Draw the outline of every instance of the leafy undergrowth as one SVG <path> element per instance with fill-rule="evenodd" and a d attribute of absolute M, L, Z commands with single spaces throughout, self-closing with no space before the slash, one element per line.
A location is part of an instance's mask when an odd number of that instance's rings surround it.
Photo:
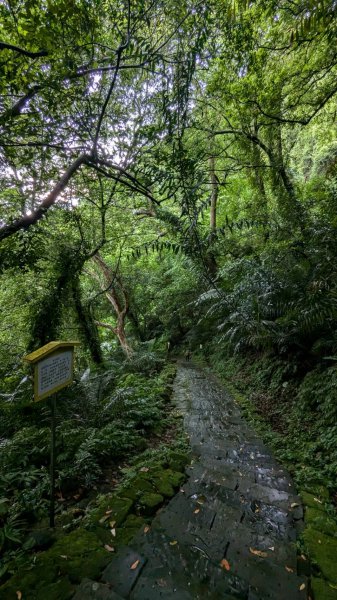
<path fill-rule="evenodd" d="M 0 589 L 0 593 L 2 600 L 10 600 L 17 597 L 19 591 L 21 599 L 38 600 L 66 600 L 72 596 L 77 586 L 84 577 L 99 579 L 101 572 L 121 546 L 125 545 L 143 528 L 145 532 L 149 530 L 152 515 L 174 494 L 185 478 L 184 470 L 190 459 L 186 442 L 181 438 L 171 445 L 155 450 L 147 450 L 139 456 L 134 458 L 130 467 L 124 470 L 124 476 L 121 482 L 113 492 L 97 496 L 81 515 L 80 524 L 68 514 L 60 515 L 57 519 L 55 531 L 51 533 L 45 530 L 34 531 L 45 536 L 45 542 L 50 546 L 46 551 L 35 552 L 21 564 L 20 568 Z"/>
<path fill-rule="evenodd" d="M 305 528 L 300 541 L 300 551 L 310 559 L 312 594 L 315 600 L 337 600 L 337 520 L 336 516 L 337 466 L 337 366 L 328 367 L 318 366 L 307 373 L 299 372 L 298 365 L 279 358 L 261 357 L 244 359 L 238 356 L 221 358 L 213 356 L 212 367 L 219 375 L 240 405 L 244 415 L 272 449 L 275 455 L 290 471 L 300 492 L 304 507 Z"/>
<path fill-rule="evenodd" d="M 33 580 L 38 583 L 43 576 L 44 586 L 51 584 L 43 597 L 54 598 L 53 584 L 57 579 L 56 573 L 63 573 L 71 564 L 90 563 L 89 554 L 100 570 L 110 552 L 103 547 L 110 544 L 102 539 L 106 524 L 97 531 L 90 519 L 98 498 L 109 499 L 112 492 L 115 499 L 122 498 L 128 514 L 134 511 L 124 527 L 131 532 L 130 523 L 137 524 L 162 503 L 174 490 L 177 483 L 174 473 L 183 467 L 180 461 L 174 466 L 171 446 L 186 457 L 186 450 L 180 423 L 170 403 L 171 387 L 176 367 L 152 359 L 139 368 L 136 363 L 120 367 L 116 365 L 77 384 L 58 401 L 57 429 L 56 510 L 56 529 L 51 532 L 48 527 L 49 483 L 48 471 L 50 439 L 48 407 L 43 403 L 36 405 L 23 401 L 12 406 L 2 405 L 0 411 L 4 418 L 0 433 L 3 442 L 0 449 L 1 485 L 0 502 L 1 582 L 5 583 L 1 596 L 14 585 L 24 579 L 27 598 L 35 598 Z M 66 583 L 56 585 L 55 597 L 67 598 Z M 75 528 L 83 538 L 83 545 L 75 543 L 78 537 L 70 532 Z M 74 540 L 74 559 L 61 557 L 68 556 Z M 69 572 L 69 582 L 72 586 L 78 579 Z M 42 555 L 47 561 L 46 569 L 42 564 Z M 49 562 L 57 566 L 49 570 Z M 108 530 L 108 536 L 111 544 L 111 534 Z"/>

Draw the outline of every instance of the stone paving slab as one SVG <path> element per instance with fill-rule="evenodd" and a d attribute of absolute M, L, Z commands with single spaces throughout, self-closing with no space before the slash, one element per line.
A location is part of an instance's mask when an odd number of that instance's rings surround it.
<path fill-rule="evenodd" d="M 105 583 L 109 583 L 113 592 L 122 597 L 127 597 L 139 576 L 147 560 L 147 559 L 136 552 L 132 548 L 125 546 L 120 551 L 111 561 L 103 572 L 102 579 Z"/>
<path fill-rule="evenodd" d="M 72 599 L 73 600 L 123 600 L 123 598 L 114 592 L 109 585 L 100 583 L 89 579 L 84 579 L 78 587 L 76 592 Z"/>

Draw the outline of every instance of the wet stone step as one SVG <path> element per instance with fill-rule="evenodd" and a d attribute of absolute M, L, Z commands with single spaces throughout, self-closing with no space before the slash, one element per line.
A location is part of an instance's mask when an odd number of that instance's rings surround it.
<path fill-rule="evenodd" d="M 146 559 L 131 548 L 127 546 L 124 546 L 108 565 L 104 571 L 102 577 L 103 582 L 109 584 L 114 593 L 123 597 L 127 597 L 137 580 L 146 562 Z"/>
<path fill-rule="evenodd" d="M 219 486 L 233 491 L 239 488 L 239 474 L 235 472 L 236 471 L 231 469 L 223 470 L 207 469 L 201 463 L 197 468 L 190 472 L 191 476 L 190 478 L 182 487 L 186 494 L 191 495 L 201 489 L 205 494 L 208 490 L 211 494 L 213 491 L 216 495 L 219 491 Z M 254 479 L 252 476 L 251 482 L 253 485 Z"/>
<path fill-rule="evenodd" d="M 253 500 L 252 501 L 245 503 L 245 508 L 244 517 L 242 521 L 244 524 L 257 529 L 263 527 L 265 535 L 270 535 L 278 539 L 283 539 L 290 542 L 296 540 L 296 529 L 292 513 L 264 503 Z"/>
<path fill-rule="evenodd" d="M 254 592 L 256 598 L 260 600 L 306 600 L 308 589 L 306 577 L 299 577 L 294 573 L 288 573 L 285 569 L 259 558 L 259 565 L 252 563 L 250 559 L 245 560 L 241 557 L 239 562 L 232 564 L 233 572 L 244 579 L 249 581 L 250 595 Z"/>
<path fill-rule="evenodd" d="M 254 500 L 262 502 L 266 504 L 272 505 L 287 511 L 291 510 L 292 505 L 299 504 L 300 500 L 298 496 L 293 495 L 278 489 L 272 488 L 254 483 L 247 482 L 243 477 L 239 482 L 238 491 L 241 494 Z"/>
<path fill-rule="evenodd" d="M 284 569 L 287 567 L 294 572 L 296 572 L 297 564 L 297 556 L 296 545 L 291 543 L 287 543 L 266 534 L 263 529 L 249 528 L 244 523 L 239 523 L 234 531 L 229 532 L 228 536 L 229 544 L 226 553 L 226 558 L 236 561 L 243 559 L 251 563 L 253 566 L 258 567 L 260 559 L 266 561 L 279 565 Z"/>
<path fill-rule="evenodd" d="M 149 558 L 147 564 L 142 574 L 145 578 L 148 571 L 156 567 L 156 573 L 166 573 L 170 578 L 170 582 L 174 582 L 174 588 L 190 593 L 193 599 L 214 598 L 223 598 L 223 594 L 233 595 L 237 598 L 247 599 L 249 584 L 233 573 L 229 574 L 220 567 L 220 561 L 211 560 L 202 548 L 200 544 L 188 545 L 179 542 L 171 545 L 167 538 L 153 530 L 146 540 L 140 540 L 139 535 L 135 542 L 139 544 L 141 553 Z M 142 581 L 141 578 L 134 589 L 134 599 Z M 162 551 L 160 555 L 153 550 L 160 545 Z M 178 598 L 180 596 L 171 596 Z"/>

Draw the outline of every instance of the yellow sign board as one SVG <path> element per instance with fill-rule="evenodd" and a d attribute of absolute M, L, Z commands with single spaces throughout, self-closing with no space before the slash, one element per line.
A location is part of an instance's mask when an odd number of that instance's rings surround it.
<path fill-rule="evenodd" d="M 72 383 L 73 379 L 74 347 L 79 345 L 79 342 L 68 342 L 57 341 L 49 343 L 23 358 L 23 359 L 34 367 L 34 400 L 37 401 L 44 399 Z"/>

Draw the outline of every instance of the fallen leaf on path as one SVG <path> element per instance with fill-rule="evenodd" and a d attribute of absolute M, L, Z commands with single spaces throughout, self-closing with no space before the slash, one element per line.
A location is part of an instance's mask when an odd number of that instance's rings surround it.
<path fill-rule="evenodd" d="M 194 510 L 194 514 L 198 514 L 200 511 L 200 509 L 198 508 Z"/>
<path fill-rule="evenodd" d="M 99 524 L 103 524 L 109 517 L 109 516 L 110 515 L 106 514 L 99 520 Z"/>
<path fill-rule="evenodd" d="M 230 565 L 227 559 L 222 559 L 220 563 L 220 566 L 226 570 L 229 571 L 230 569 Z"/>
<path fill-rule="evenodd" d="M 145 535 L 150 529 L 150 527 L 149 526 L 145 526 L 143 532 L 144 530 Z"/>
<path fill-rule="evenodd" d="M 286 571 L 291 573 L 295 572 L 294 571 L 291 567 L 285 566 Z"/>
<path fill-rule="evenodd" d="M 115 551 L 114 547 L 111 546 L 107 544 L 105 544 L 104 547 L 108 552 L 113 552 Z"/>
<path fill-rule="evenodd" d="M 17 591 L 16 593 L 18 600 L 21 600 L 22 598 L 22 593 L 21 591 Z"/>
<path fill-rule="evenodd" d="M 300 591 L 303 591 L 305 588 L 306 587 L 304 583 L 302 583 L 299 588 Z"/>
<path fill-rule="evenodd" d="M 135 561 L 130 567 L 131 570 L 135 570 L 138 566 L 140 562 L 139 558 L 138 560 Z"/>
<path fill-rule="evenodd" d="M 260 550 L 254 549 L 250 547 L 249 549 L 251 553 L 257 556 L 264 558 L 265 558 L 269 555 L 265 552 Z"/>
<path fill-rule="evenodd" d="M 174 541 L 171 541 L 170 544 L 172 546 L 176 545 L 178 543 L 175 539 Z"/>

